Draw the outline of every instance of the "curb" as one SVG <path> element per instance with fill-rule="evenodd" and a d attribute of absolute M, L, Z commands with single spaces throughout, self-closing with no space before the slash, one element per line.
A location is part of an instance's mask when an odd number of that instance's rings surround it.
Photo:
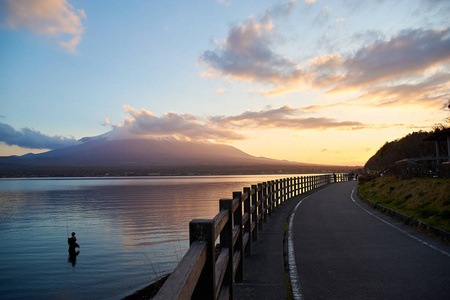
<path fill-rule="evenodd" d="M 450 244 L 450 232 L 448 232 L 430 225 L 422 221 L 413 218 L 381 205 L 368 199 L 360 194 L 358 188 L 358 197 L 364 202 L 373 208 L 385 214 L 403 222 L 414 227 L 424 231 L 430 235 L 435 237 L 443 241 L 448 244 Z"/>

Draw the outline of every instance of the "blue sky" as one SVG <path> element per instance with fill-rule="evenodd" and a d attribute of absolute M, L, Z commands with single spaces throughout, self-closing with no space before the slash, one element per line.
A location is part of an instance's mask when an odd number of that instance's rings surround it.
<path fill-rule="evenodd" d="M 19 155 L 31 152 L 35 153 L 73 144 L 82 137 L 99 135 L 112 131 L 116 137 L 171 137 L 231 144 L 252 155 L 306 162 L 343 164 L 362 164 L 386 142 L 418 130 L 429 130 L 448 116 L 450 65 L 450 1 L 417 1 L 348 0 L 340 1 L 156 1 L 0 0 L 0 155 Z"/>

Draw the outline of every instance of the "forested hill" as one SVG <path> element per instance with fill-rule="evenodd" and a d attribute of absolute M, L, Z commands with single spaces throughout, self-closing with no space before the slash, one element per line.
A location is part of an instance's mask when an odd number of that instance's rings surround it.
<path fill-rule="evenodd" d="M 411 133 L 404 137 L 391 142 L 388 142 L 377 151 L 377 153 L 368 160 L 364 167 L 373 170 L 379 170 L 383 169 L 397 161 L 407 158 L 434 157 L 436 154 L 435 142 L 424 141 L 424 139 L 440 131 L 440 129 L 436 129 L 435 131 L 429 132 L 420 131 Z"/>

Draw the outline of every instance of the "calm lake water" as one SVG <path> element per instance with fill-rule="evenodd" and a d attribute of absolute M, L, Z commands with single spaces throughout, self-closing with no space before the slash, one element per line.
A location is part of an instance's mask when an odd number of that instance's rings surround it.
<path fill-rule="evenodd" d="M 189 243 L 188 224 L 193 218 L 211 218 L 218 214 L 219 198 L 231 198 L 233 191 L 242 191 L 243 187 L 270 180 L 291 177 L 290 175 L 252 176 L 147 177 L 121 178 L 31 179 L 16 180 L 10 179 L 0 180 L 0 299 L 120 299 L 149 284 L 173 270 L 188 248 Z M 74 230 L 81 248 L 76 259 L 69 260 L 67 237 Z"/>

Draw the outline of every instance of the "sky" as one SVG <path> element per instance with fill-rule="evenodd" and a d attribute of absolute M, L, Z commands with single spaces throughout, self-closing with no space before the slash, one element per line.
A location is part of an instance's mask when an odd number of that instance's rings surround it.
<path fill-rule="evenodd" d="M 385 143 L 419 130 L 428 131 L 449 117 L 450 74 L 450 1 L 426 0 L 333 0 L 273 0 L 148 1 L 142 0 L 0 0 L 0 156 L 19 155 L 43 152 L 80 143 L 78 139 L 105 134 L 115 138 L 171 138 L 228 144 L 252 155 L 302 162 L 341 165 L 363 165 Z"/>

